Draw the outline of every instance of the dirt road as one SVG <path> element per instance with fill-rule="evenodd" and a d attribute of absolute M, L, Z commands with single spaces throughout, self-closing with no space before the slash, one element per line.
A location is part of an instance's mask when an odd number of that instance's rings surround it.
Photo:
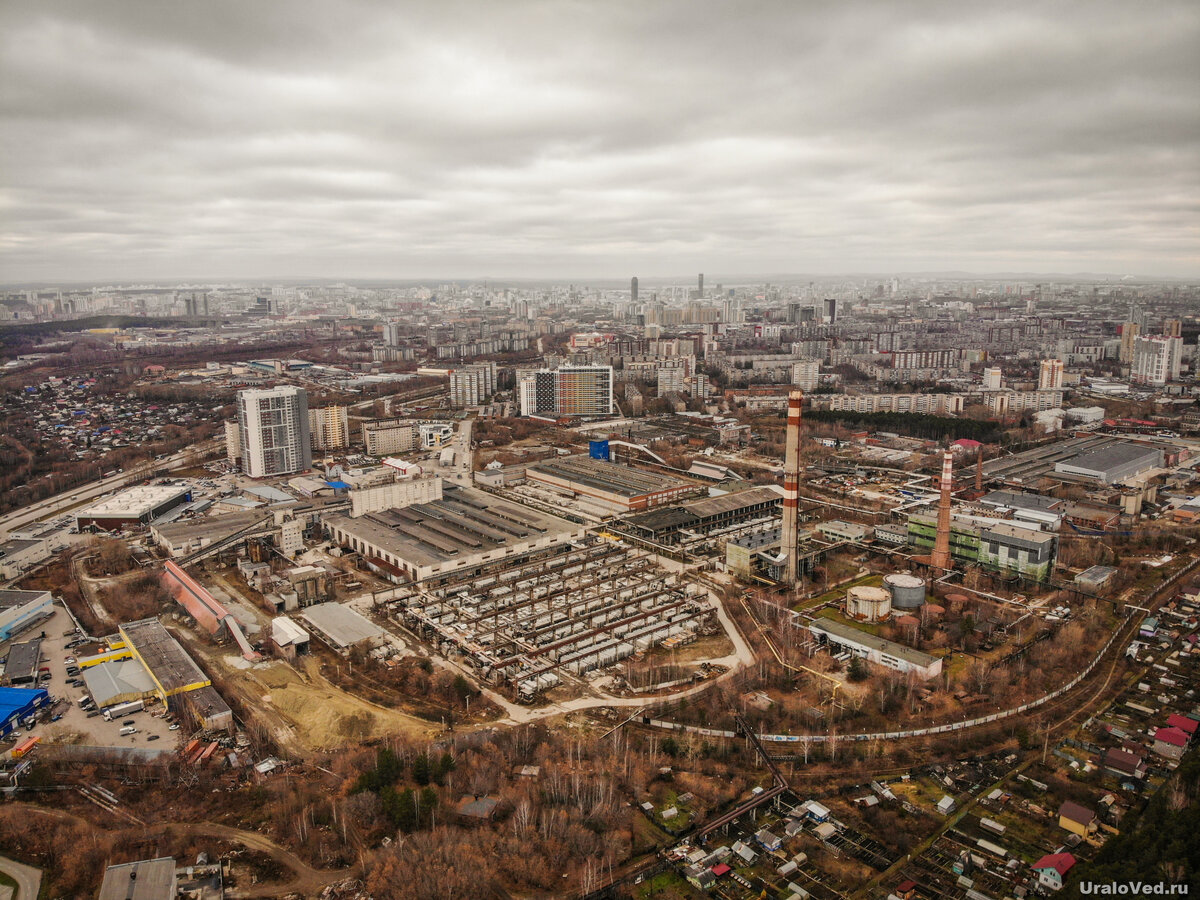
<path fill-rule="evenodd" d="M 362 869 L 358 866 L 341 869 L 317 869 L 310 866 L 289 850 L 260 833 L 207 822 L 195 823 L 176 823 L 149 826 L 144 830 L 147 836 L 185 835 L 189 837 L 209 838 L 235 843 L 270 856 L 273 860 L 292 872 L 292 878 L 285 882 L 243 886 L 225 891 L 227 897 L 234 898 L 259 898 L 298 894 L 311 897 L 330 884 L 347 878 L 358 877 Z M 51 809 L 24 802 L 11 804 L 30 814 L 43 816 L 59 821 L 69 821 L 95 829 L 101 828 L 84 817 L 63 811 Z M 15 871 L 10 871 L 7 860 L 0 859 L 0 869 L 7 871 L 22 885 Z M 25 900 L 26 895 L 22 893 L 15 900 Z M 30 896 L 36 899 L 36 891 Z"/>

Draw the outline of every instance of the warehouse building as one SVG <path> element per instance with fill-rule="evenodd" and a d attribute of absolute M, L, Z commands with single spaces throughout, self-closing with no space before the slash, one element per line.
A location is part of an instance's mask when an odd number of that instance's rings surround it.
<path fill-rule="evenodd" d="M 48 618 L 53 614 L 53 598 L 49 591 L 23 590 L 0 590 L 0 641 L 8 641 L 14 636 Z"/>
<path fill-rule="evenodd" d="M 1165 456 L 1163 448 L 1129 442 L 1122 442 L 1098 448 L 1055 463 L 1055 473 L 1096 480 L 1104 484 L 1117 483 L 1152 469 L 1163 467 Z"/>
<path fill-rule="evenodd" d="M 923 680 L 929 680 L 940 675 L 942 671 L 942 660 L 925 653 L 898 643 L 882 639 L 866 631 L 830 619 L 818 618 L 807 625 L 817 642 L 838 647 L 859 657 L 902 673 L 914 673 Z"/>
<path fill-rule="evenodd" d="M 0 543 L 0 577 L 7 580 L 16 578 L 29 569 L 49 558 L 54 551 L 49 540 L 34 538 L 15 538 Z"/>
<path fill-rule="evenodd" d="M 88 666 L 81 672 L 88 692 L 98 706 L 103 707 L 142 699 L 147 700 L 156 695 L 156 686 L 149 673 L 138 659 L 124 658 Z"/>
<path fill-rule="evenodd" d="M 174 858 L 165 857 L 110 866 L 106 869 L 97 900 L 175 900 L 178 892 L 177 872 Z"/>
<path fill-rule="evenodd" d="M 131 487 L 88 507 L 76 514 L 76 527 L 80 530 L 91 528 L 109 531 L 149 524 L 179 506 L 191 501 L 191 488 L 185 485 L 141 485 Z"/>
<path fill-rule="evenodd" d="M 4 680 L 11 685 L 24 685 L 36 682 L 41 658 L 41 639 L 34 639 L 28 641 L 13 643 L 9 647 L 4 669 Z"/>
<path fill-rule="evenodd" d="M 392 580 L 419 580 L 480 566 L 492 561 L 582 538 L 585 528 L 473 488 L 445 486 L 441 500 L 394 509 L 379 510 L 354 518 L 339 513 L 322 518 L 328 535 L 340 545 L 358 552 L 375 571 Z"/>
<path fill-rule="evenodd" d="M 255 525 L 274 521 L 274 514 L 263 510 L 252 510 L 211 516 L 193 518 L 154 525 L 150 528 L 151 537 L 157 545 L 164 548 L 172 558 L 184 556 L 220 542 Z"/>
<path fill-rule="evenodd" d="M 0 687 L 0 738 L 16 730 L 22 720 L 50 702 L 48 690 L 38 688 Z"/>
<path fill-rule="evenodd" d="M 374 646 L 382 642 L 384 634 L 380 628 L 353 609 L 340 603 L 328 602 L 308 606 L 300 615 L 331 648 L 343 653 L 358 645 Z M 306 642 L 308 636 L 300 629 Z M 290 620 L 275 619 L 276 623 Z"/>
<path fill-rule="evenodd" d="M 553 460 L 542 461 L 528 467 L 525 474 L 528 481 L 539 483 L 557 491 L 581 498 L 611 514 L 619 514 L 667 505 L 694 495 L 702 490 L 698 485 L 675 478 L 581 455 L 575 455 Z"/>

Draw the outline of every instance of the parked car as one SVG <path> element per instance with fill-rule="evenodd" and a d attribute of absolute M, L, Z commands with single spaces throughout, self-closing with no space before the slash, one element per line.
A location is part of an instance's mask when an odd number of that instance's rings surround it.
<path fill-rule="evenodd" d="M 146 740 L 149 741 L 155 741 L 160 739 L 160 735 L 149 735 Z"/>

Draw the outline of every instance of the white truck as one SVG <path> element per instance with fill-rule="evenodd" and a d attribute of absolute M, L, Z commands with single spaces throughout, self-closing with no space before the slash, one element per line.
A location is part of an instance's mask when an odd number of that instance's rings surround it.
<path fill-rule="evenodd" d="M 111 721 L 142 710 L 146 707 L 143 700 L 139 699 L 115 705 L 104 710 L 104 720 Z"/>

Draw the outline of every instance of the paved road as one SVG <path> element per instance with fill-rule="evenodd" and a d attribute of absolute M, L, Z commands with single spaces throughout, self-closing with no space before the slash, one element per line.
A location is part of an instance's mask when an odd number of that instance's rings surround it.
<path fill-rule="evenodd" d="M 98 496 L 132 481 L 139 481 L 149 476 L 148 473 L 162 469 L 174 470 L 195 464 L 198 452 L 200 460 L 204 458 L 205 451 L 218 448 L 221 439 L 213 439 L 185 449 L 163 460 L 151 461 L 125 472 L 55 495 L 0 516 L 0 538 L 5 538 L 13 531 L 26 526 L 40 519 L 50 517 L 67 508 Z"/>
<path fill-rule="evenodd" d="M 14 861 L 6 857 L 0 856 L 0 870 L 12 878 L 17 884 L 17 892 L 14 900 L 36 900 L 40 888 L 42 876 L 41 870 Z"/>

